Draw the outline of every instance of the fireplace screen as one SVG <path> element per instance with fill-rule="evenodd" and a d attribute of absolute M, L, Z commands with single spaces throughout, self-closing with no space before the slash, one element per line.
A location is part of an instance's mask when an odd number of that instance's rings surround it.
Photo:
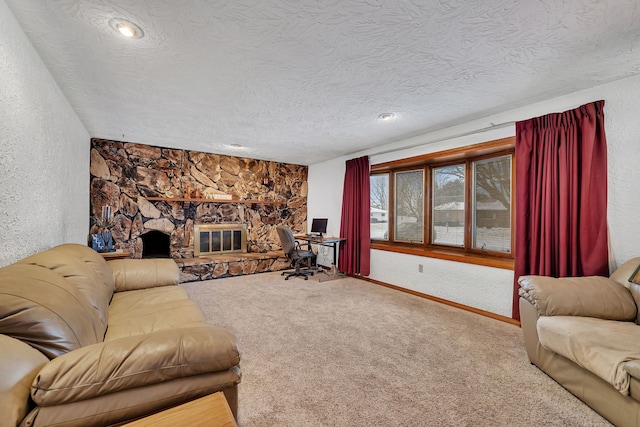
<path fill-rule="evenodd" d="M 194 225 L 194 255 L 197 256 L 226 253 L 239 252 L 246 252 L 246 224 L 201 224 L 199 225 Z"/>

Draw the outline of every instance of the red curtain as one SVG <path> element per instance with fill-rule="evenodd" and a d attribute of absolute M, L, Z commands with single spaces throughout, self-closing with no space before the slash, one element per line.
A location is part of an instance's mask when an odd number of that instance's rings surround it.
<path fill-rule="evenodd" d="M 522 275 L 541 275 L 557 277 L 600 275 L 608 276 L 607 185 L 607 157 L 604 124 L 604 101 L 596 101 L 567 112 L 550 114 L 516 123 L 516 201 L 515 279 L 513 301 L 513 318 L 519 319 L 518 288 L 517 279 Z"/>
<path fill-rule="evenodd" d="M 339 270 L 350 275 L 361 275 L 366 276 L 370 274 L 370 175 L 369 158 L 365 156 L 347 161 L 344 182 L 340 236 L 347 240 L 342 244 L 339 256 Z"/>

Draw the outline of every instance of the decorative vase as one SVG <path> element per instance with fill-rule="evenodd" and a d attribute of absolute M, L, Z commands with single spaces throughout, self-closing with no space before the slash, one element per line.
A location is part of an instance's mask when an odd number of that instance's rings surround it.
<path fill-rule="evenodd" d="M 112 232 L 108 230 L 101 232 L 102 236 L 104 242 L 105 252 L 112 252 L 115 250 L 113 244 L 113 239 Z"/>

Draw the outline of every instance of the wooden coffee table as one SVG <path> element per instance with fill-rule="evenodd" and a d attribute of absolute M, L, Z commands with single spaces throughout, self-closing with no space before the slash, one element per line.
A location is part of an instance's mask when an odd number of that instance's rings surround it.
<path fill-rule="evenodd" d="M 121 427 L 176 427 L 180 426 L 201 427 L 237 427 L 236 422 L 225 398 L 223 392 L 218 392 L 183 404 L 126 424 Z"/>

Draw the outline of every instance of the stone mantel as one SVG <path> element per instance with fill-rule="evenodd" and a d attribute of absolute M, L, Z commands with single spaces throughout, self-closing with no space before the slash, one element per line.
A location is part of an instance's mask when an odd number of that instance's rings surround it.
<path fill-rule="evenodd" d="M 158 201 L 177 202 L 200 203 L 227 203 L 250 204 L 252 205 L 257 204 L 261 204 L 266 205 L 270 204 L 277 205 L 283 205 L 287 202 L 281 201 L 268 201 L 256 199 L 234 200 L 211 199 L 201 198 L 187 198 L 165 197 L 147 197 L 146 199 L 149 201 Z"/>

